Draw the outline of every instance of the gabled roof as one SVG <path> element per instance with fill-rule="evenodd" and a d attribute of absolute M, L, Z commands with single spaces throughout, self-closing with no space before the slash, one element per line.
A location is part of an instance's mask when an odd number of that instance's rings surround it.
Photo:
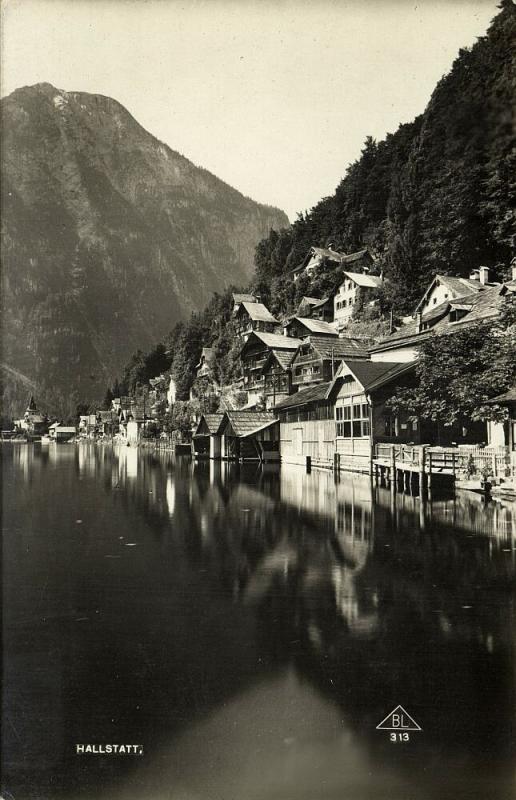
<path fill-rule="evenodd" d="M 305 338 L 304 343 L 310 343 L 312 346 L 320 355 L 324 359 L 352 357 L 363 358 L 368 358 L 368 352 L 359 341 L 348 337 L 331 339 L 326 337 L 322 337 L 311 335 Z"/>
<path fill-rule="evenodd" d="M 477 281 L 460 277 L 438 274 L 434 278 L 416 307 L 416 312 L 423 305 L 431 291 L 437 285 L 442 284 L 453 294 L 453 299 L 468 293 L 477 292 L 485 290 L 486 286 Z"/>
<path fill-rule="evenodd" d="M 276 360 L 276 361 L 282 369 L 287 370 L 290 366 L 296 354 L 296 350 L 279 350 L 273 349 L 269 354 L 262 369 L 264 373 L 271 361 Z"/>
<path fill-rule="evenodd" d="M 505 392 L 493 398 L 488 402 L 492 404 L 498 403 L 502 404 L 509 403 L 516 403 L 516 385 L 510 388 Z"/>
<path fill-rule="evenodd" d="M 203 362 L 202 359 L 206 362 L 207 366 L 211 365 L 215 357 L 215 349 L 212 347 L 204 347 L 202 350 L 199 362 L 195 367 L 196 370 L 201 367 Z"/>
<path fill-rule="evenodd" d="M 223 419 L 224 415 L 223 413 L 213 413 L 211 414 L 203 414 L 200 419 L 197 425 L 194 435 L 198 435 L 201 426 L 207 429 L 209 434 L 213 435 L 217 433 L 219 429 Z"/>
<path fill-rule="evenodd" d="M 275 410 L 298 407 L 312 402 L 321 401 L 326 399 L 327 393 L 333 382 L 326 382 L 301 389 L 296 393 L 282 400 L 275 405 Z"/>
<path fill-rule="evenodd" d="M 357 361 L 349 359 L 345 359 L 339 369 L 332 384 L 332 387 L 340 383 L 347 372 L 350 372 L 366 391 L 370 392 L 383 386 L 398 376 L 414 369 L 417 362 L 385 362 Z"/>
<path fill-rule="evenodd" d="M 241 438 L 247 437 L 264 429 L 277 422 L 277 418 L 272 412 L 264 411 L 229 410 L 224 413 L 220 427 L 220 431 L 224 429 L 227 421 L 230 425 L 235 435 Z"/>
<path fill-rule="evenodd" d="M 301 307 L 303 305 L 308 305 L 312 306 L 316 305 L 321 302 L 321 300 L 317 298 L 307 296 L 303 296 L 300 301 L 298 307 Z"/>
<path fill-rule="evenodd" d="M 344 271 L 344 276 L 355 283 L 357 286 L 365 288 L 378 288 L 382 286 L 383 281 L 381 277 L 370 275 L 366 273 L 360 273 Z"/>
<path fill-rule="evenodd" d="M 507 295 L 516 294 L 516 281 L 509 281 L 504 284 L 488 287 L 481 291 L 474 292 L 441 304 L 422 316 L 422 325 L 434 323 L 430 329 L 422 330 L 418 333 L 418 324 L 416 319 L 383 339 L 371 348 L 371 352 L 377 352 L 397 346 L 407 346 L 420 343 L 433 334 L 448 334 L 473 324 L 496 318 L 500 313 Z M 454 322 L 448 322 L 448 310 L 463 307 L 466 313 L 461 319 Z"/>
<path fill-rule="evenodd" d="M 244 301 L 239 304 L 238 313 L 242 308 L 248 314 L 251 320 L 256 321 L 269 322 L 279 324 L 278 320 L 274 317 L 264 304 L 257 302 L 250 302 Z"/>
<path fill-rule="evenodd" d="M 348 254 L 342 253 L 327 248 L 311 247 L 301 264 L 292 271 L 295 272 L 301 272 L 315 255 L 322 259 L 328 259 L 337 263 L 344 264 L 357 262 L 364 258 L 367 254 L 371 260 L 373 260 L 367 247 L 353 253 Z"/>
<path fill-rule="evenodd" d="M 302 340 L 294 337 L 288 337 L 280 334 L 266 333 L 257 331 L 253 331 L 240 350 L 240 355 L 249 344 L 253 342 L 253 337 L 259 340 L 268 347 L 275 350 L 296 350 L 302 342 Z"/>
<path fill-rule="evenodd" d="M 289 327 L 294 322 L 299 322 L 311 333 L 322 335 L 330 335 L 338 338 L 338 333 L 332 325 L 327 322 L 315 319 L 296 316 L 290 320 L 285 327 Z"/>

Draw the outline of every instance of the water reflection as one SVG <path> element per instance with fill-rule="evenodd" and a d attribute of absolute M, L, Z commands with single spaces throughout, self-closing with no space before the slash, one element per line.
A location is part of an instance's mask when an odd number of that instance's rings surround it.
<path fill-rule="evenodd" d="M 372 486 L 368 477 L 315 472 L 208 462 L 194 464 L 189 460 L 128 448 L 62 445 L 43 449 L 24 446 L 4 448 L 6 515 L 5 545 L 8 709 L 23 743 L 21 760 L 13 732 L 7 729 L 7 770 L 13 795 L 122 798 L 334 798 L 512 798 L 514 680 L 513 629 L 514 546 L 516 511 L 513 505 L 485 504 L 473 493 L 427 503 Z M 143 741 L 147 754 L 144 761 L 79 760 L 70 753 L 75 741 Z M 400 702 L 424 727 L 408 747 L 393 747 L 375 725 Z M 43 736 L 37 719 L 47 720 L 48 735 Z"/>

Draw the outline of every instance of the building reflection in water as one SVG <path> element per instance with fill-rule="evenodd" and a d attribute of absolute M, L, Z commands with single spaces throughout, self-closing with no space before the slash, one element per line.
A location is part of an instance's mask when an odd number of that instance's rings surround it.
<path fill-rule="evenodd" d="M 368 776 L 367 754 L 408 781 L 407 797 L 443 797 L 434 768 L 437 759 L 456 797 L 483 797 L 474 790 L 480 760 L 498 789 L 488 795 L 504 800 L 511 762 L 513 681 L 512 622 L 516 506 L 488 503 L 472 492 L 428 502 L 373 486 L 367 476 L 321 472 L 309 474 L 298 468 L 267 468 L 210 461 L 202 463 L 134 449 L 79 445 L 48 448 L 14 447 L 5 454 L 15 480 L 31 486 L 33 503 L 43 505 L 58 480 L 65 504 L 76 474 L 81 482 L 80 497 L 89 489 L 110 536 L 109 557 L 129 518 L 138 549 L 133 561 L 123 560 L 129 549 L 104 564 L 112 581 L 92 588 L 83 574 L 77 584 L 82 592 L 117 598 L 123 587 L 143 600 L 132 613 L 142 626 L 130 630 L 136 646 L 131 678 L 135 685 L 116 696 L 122 715 L 133 694 L 145 697 L 150 683 L 139 685 L 140 674 L 150 681 L 157 699 L 147 712 L 148 726 L 143 733 L 171 747 L 179 726 L 189 726 L 189 706 L 210 713 L 231 703 L 239 709 L 238 687 L 248 690 L 269 677 L 304 702 L 307 695 L 293 690 L 293 674 L 345 721 L 346 734 L 360 751 L 354 760 Z M 399 702 L 422 723 L 424 734 L 410 750 L 395 757 L 375 731 L 377 723 Z M 86 524 L 80 539 L 72 539 L 68 529 L 60 531 L 59 548 L 65 540 L 68 560 L 76 541 L 86 554 L 94 541 L 103 544 L 101 531 L 90 541 Z M 183 705 L 181 722 L 163 709 L 160 700 L 177 687 Z M 77 591 L 66 569 L 62 563 L 69 594 Z M 276 698 L 262 712 L 274 719 Z M 192 675 L 203 675 L 202 697 Z M 282 668 L 288 678 L 283 685 L 277 675 Z M 196 640 L 207 625 L 201 648 Z"/>

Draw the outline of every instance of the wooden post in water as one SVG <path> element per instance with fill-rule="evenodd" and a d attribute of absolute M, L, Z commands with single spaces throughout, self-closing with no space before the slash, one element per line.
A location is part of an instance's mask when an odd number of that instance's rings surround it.
<path fill-rule="evenodd" d="M 396 481 L 397 483 L 396 468 L 395 448 L 393 444 L 391 447 L 390 462 L 390 485 L 391 491 L 396 492 Z"/>

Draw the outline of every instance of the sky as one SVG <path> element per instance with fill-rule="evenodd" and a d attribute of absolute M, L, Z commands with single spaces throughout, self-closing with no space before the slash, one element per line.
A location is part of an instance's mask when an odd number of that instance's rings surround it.
<path fill-rule="evenodd" d="M 1 95 L 23 86 L 45 81 L 64 91 L 83 91 L 115 97 L 152 134 L 253 199 L 283 208 L 291 220 L 334 191 L 349 164 L 358 157 L 367 135 L 380 139 L 423 111 L 438 80 L 448 72 L 461 47 L 471 46 L 486 30 L 497 9 L 497 0 L 290 0 L 34 0 L 1 0 Z"/>

